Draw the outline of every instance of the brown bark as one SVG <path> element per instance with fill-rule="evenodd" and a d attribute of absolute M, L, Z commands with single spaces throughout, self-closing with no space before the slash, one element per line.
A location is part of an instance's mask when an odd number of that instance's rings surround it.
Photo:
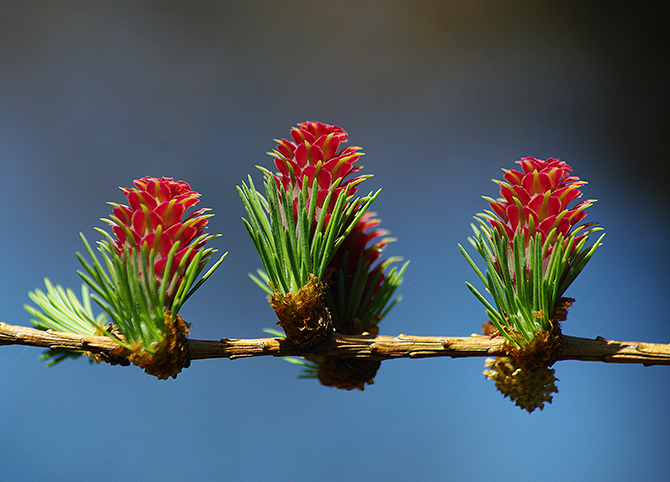
<path fill-rule="evenodd" d="M 330 342 L 308 349 L 298 347 L 290 341 L 278 338 L 240 339 L 223 339 L 219 341 L 187 340 L 191 359 L 222 358 L 232 359 L 256 356 L 301 356 L 310 354 L 347 357 L 375 360 L 398 358 L 453 357 L 474 357 L 507 356 L 504 338 L 475 335 L 467 337 L 434 337 L 399 335 L 397 337 L 380 335 L 342 335 L 335 333 Z M 574 360 L 651 365 L 670 365 L 670 344 L 614 341 L 599 337 L 592 339 L 564 336 L 562 351 L 558 360 Z M 77 350 L 110 354 L 116 348 L 114 355 L 119 353 L 118 344 L 107 336 L 90 336 L 42 330 L 0 323 L 0 345 L 18 344 L 55 349 Z"/>

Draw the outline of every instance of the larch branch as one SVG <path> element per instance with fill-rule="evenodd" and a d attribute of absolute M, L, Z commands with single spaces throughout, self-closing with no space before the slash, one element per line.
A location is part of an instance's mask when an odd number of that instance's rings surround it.
<path fill-rule="evenodd" d="M 507 356 L 504 338 L 475 335 L 464 337 L 433 337 L 400 335 L 396 336 L 342 335 L 335 333 L 330 342 L 307 351 L 282 338 L 234 339 L 224 338 L 218 341 L 200 340 L 189 340 L 190 359 L 227 358 L 232 359 L 257 356 L 302 356 L 307 354 L 349 357 L 380 360 L 397 358 L 458 357 L 476 357 Z M 670 365 L 670 344 L 614 341 L 599 337 L 592 339 L 564 336 L 562 352 L 557 360 L 574 360 L 651 365 Z M 83 335 L 11 325 L 0 322 L 0 345 L 24 345 L 63 350 L 76 350 L 110 354 L 118 345 L 111 337 Z"/>

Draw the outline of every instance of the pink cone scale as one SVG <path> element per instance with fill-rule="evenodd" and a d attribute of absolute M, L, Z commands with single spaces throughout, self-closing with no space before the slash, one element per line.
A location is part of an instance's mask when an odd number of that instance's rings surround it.
<path fill-rule="evenodd" d="M 554 158 L 542 159 L 527 157 L 517 161 L 523 170 L 504 170 L 503 181 L 493 181 L 500 185 L 500 194 L 502 198 L 496 200 L 486 197 L 495 215 L 489 212 L 487 217 L 492 225 L 501 235 L 505 233 L 510 241 L 518 231 L 523 231 L 527 246 L 529 238 L 540 232 L 543 244 L 547 240 L 553 245 L 560 233 L 565 240 L 582 229 L 575 226 L 586 216 L 584 210 L 593 204 L 593 200 L 583 201 L 570 207 L 569 204 L 582 196 L 580 188 L 587 183 L 570 174 L 571 168 L 567 163 Z M 579 241 L 582 236 L 575 237 L 575 246 Z M 551 249 L 545 255 L 550 255 Z"/>
<path fill-rule="evenodd" d="M 164 177 L 145 177 L 134 182 L 134 188 L 122 188 L 129 205 L 108 203 L 114 207 L 111 221 L 107 220 L 117 238 L 113 244 L 120 254 L 125 250 L 133 252 L 146 245 L 154 256 L 154 270 L 158 283 L 163 277 L 168 255 L 176 243 L 179 243 L 169 274 L 171 280 L 176 273 L 182 260 L 191 249 L 186 263 L 180 268 L 181 277 L 198 250 L 204 246 L 206 239 L 201 237 L 208 222 L 207 208 L 197 209 L 186 215 L 186 211 L 198 202 L 200 194 L 192 190 L 188 183 Z"/>
<path fill-rule="evenodd" d="M 355 186 L 364 180 L 366 176 L 359 176 L 345 181 L 346 177 L 359 171 L 362 167 L 353 165 L 363 154 L 359 152 L 360 148 L 355 146 L 340 148 L 348 139 L 348 135 L 342 128 L 318 122 L 305 122 L 292 129 L 290 134 L 291 140 L 283 139 L 275 141 L 279 144 L 270 155 L 274 158 L 275 165 L 280 172 L 273 175 L 277 185 L 287 190 L 292 187 L 294 213 L 297 212 L 298 196 L 305 182 L 308 185 L 308 199 L 316 199 L 317 205 L 315 216 L 317 220 L 323 208 L 328 193 L 332 192 L 329 205 L 325 207 L 329 215 L 340 193 L 345 189 L 347 197 L 353 196 L 357 190 Z M 311 191 L 315 178 L 317 182 L 317 191 L 316 196 Z"/>

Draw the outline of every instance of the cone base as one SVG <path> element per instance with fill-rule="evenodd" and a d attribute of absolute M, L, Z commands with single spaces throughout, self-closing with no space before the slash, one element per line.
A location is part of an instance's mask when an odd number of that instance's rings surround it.
<path fill-rule="evenodd" d="M 331 315 L 324 302 L 324 288 L 322 283 L 318 282 L 314 277 L 297 292 L 284 294 L 277 291 L 270 297 L 269 302 L 278 317 L 278 323 L 286 334 L 287 339 L 304 348 L 312 347 L 328 339 L 333 332 Z"/>
<path fill-rule="evenodd" d="M 381 365 L 381 361 L 375 360 L 361 360 L 353 358 L 327 357 L 323 357 L 316 363 L 319 365 L 318 378 L 322 385 L 332 387 L 348 390 L 352 390 L 357 389 L 363 391 L 366 385 L 374 384 L 374 378 Z"/>

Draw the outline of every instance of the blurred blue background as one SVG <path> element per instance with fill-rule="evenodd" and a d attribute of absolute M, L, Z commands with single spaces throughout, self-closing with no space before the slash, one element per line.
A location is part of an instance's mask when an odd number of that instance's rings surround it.
<path fill-rule="evenodd" d="M 568 335 L 670 343 L 668 235 L 669 168 L 668 19 L 661 2 L 636 2 L 624 7 L 590 2 L 378 1 L 282 1 L 103 2 L 88 0 L 36 4 L 7 1 L 0 5 L 0 222 L 0 320 L 28 326 L 27 292 L 43 286 L 43 278 L 79 290 L 75 251 L 83 251 L 79 231 L 94 241 L 111 202 L 125 201 L 119 188 L 147 175 L 181 178 L 202 194 L 200 206 L 214 208 L 211 231 L 224 234 L 212 245 L 230 254 L 214 277 L 187 304 L 182 312 L 196 339 L 259 337 L 276 321 L 261 292 L 246 276 L 261 265 L 240 219 L 244 214 L 235 189 L 250 173 L 261 179 L 254 165 L 272 166 L 266 152 L 298 122 L 316 120 L 341 126 L 351 135 L 349 145 L 362 146 L 366 190 L 384 189 L 374 208 L 397 240 L 385 252 L 412 260 L 400 291 L 405 297 L 381 325 L 381 333 L 466 336 L 480 330 L 485 312 L 463 283 L 477 280 L 458 252 L 457 243 L 467 243 L 473 215 L 487 207 L 481 196 L 498 194 L 493 179 L 522 156 L 560 157 L 585 181 L 585 197 L 598 199 L 587 215 L 606 229 L 605 244 L 566 294 L 577 299 L 562 330 Z M 559 392 L 551 405 L 530 415 L 502 397 L 482 374 L 484 358 L 384 361 L 372 387 L 349 393 L 297 378 L 298 368 L 275 358 L 196 361 L 175 380 L 158 381 L 135 367 L 92 366 L 81 359 L 46 368 L 36 347 L 0 346 L 0 449 L 3 480 L 356 480 L 666 480 L 670 465 L 670 368 L 562 361 L 556 365 Z"/>

